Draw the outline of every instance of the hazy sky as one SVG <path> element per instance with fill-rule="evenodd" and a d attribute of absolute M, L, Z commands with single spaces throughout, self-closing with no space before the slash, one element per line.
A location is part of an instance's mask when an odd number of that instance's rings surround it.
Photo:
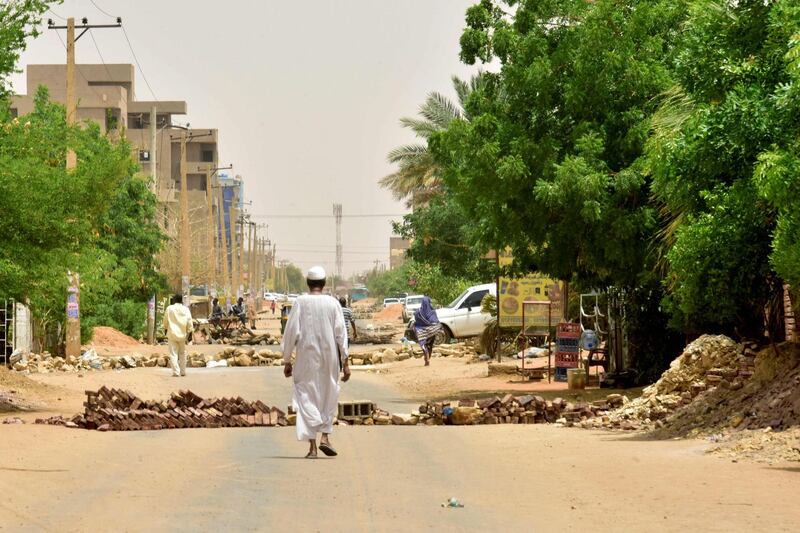
<path fill-rule="evenodd" d="M 245 178 L 245 195 L 258 222 L 269 224 L 269 237 L 278 245 L 278 258 L 288 259 L 305 268 L 317 262 L 333 272 L 335 240 L 334 218 L 287 218 L 281 215 L 332 215 L 332 203 L 343 204 L 344 274 L 366 270 L 377 259 L 388 263 L 388 239 L 391 233 L 390 218 L 346 218 L 350 215 L 404 213 L 404 206 L 377 185 L 377 180 L 393 170 L 385 160 L 389 149 L 414 140 L 411 134 L 399 126 L 398 118 L 414 114 L 429 92 L 435 90 L 452 97 L 451 74 L 467 77 L 478 69 L 460 64 L 458 54 L 465 9 L 477 0 L 231 0 L 224 2 L 205 0 L 94 0 L 101 10 L 122 18 L 135 53 L 158 100 L 187 100 L 189 114 L 184 118 L 195 128 L 219 128 L 221 164 L 234 164 L 234 171 Z M 65 52 L 54 31 L 43 31 L 22 56 L 20 65 L 65 62 Z M 135 63 L 120 29 L 100 29 L 93 31 L 105 63 Z M 88 17 L 90 23 L 112 22 L 88 0 L 67 0 L 52 9 L 59 16 Z M 100 63 L 98 52 L 88 34 L 77 43 L 78 63 Z M 137 67 L 136 98 L 153 99 Z M 27 92 L 24 73 L 11 78 L 16 92 Z"/>

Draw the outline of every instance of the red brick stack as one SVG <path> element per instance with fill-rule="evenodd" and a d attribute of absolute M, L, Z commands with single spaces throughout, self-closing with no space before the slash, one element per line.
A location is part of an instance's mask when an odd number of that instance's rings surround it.
<path fill-rule="evenodd" d="M 173 393 L 168 401 L 144 401 L 128 391 L 108 388 L 104 386 L 96 391 L 86 391 L 85 412 L 74 417 L 63 425 L 103 431 L 134 430 L 148 430 L 188 428 L 250 427 L 261 426 L 284 426 L 288 425 L 285 413 L 276 407 L 269 407 L 260 401 L 248 402 L 240 397 L 232 398 L 218 398 L 205 399 L 188 390 Z M 48 420 L 36 421 L 48 424 Z"/>

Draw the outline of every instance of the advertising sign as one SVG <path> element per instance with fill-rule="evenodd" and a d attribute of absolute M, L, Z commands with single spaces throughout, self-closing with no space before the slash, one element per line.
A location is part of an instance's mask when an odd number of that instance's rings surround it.
<path fill-rule="evenodd" d="M 531 328 L 546 335 L 548 324 L 548 312 L 552 318 L 553 325 L 561 320 L 562 312 L 562 301 L 563 285 L 560 281 L 551 279 L 542 274 L 532 273 L 526 276 L 518 278 L 498 277 L 498 319 L 500 327 L 517 328 L 522 328 L 523 302 L 528 301 L 551 301 L 553 305 L 530 305 L 526 307 L 525 312 L 526 332 L 531 333 Z M 498 262 L 501 267 L 510 265 L 513 260 L 513 256 L 509 248 L 499 254 Z"/>

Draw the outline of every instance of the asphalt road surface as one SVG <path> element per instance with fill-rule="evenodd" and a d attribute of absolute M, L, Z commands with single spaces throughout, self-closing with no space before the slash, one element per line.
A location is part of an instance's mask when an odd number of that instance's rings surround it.
<path fill-rule="evenodd" d="M 26 425 L 0 427 L 0 531 L 551 531 L 795 531 L 800 519 L 800 470 L 742 463 L 704 455 L 699 441 L 649 441 L 626 435 L 542 426 L 414 427 L 337 427 L 332 440 L 341 455 L 334 459 L 303 460 L 307 444 L 296 442 L 294 428 L 237 428 L 105 433 Z M 290 382 L 282 377 L 280 368 L 239 368 L 196 371 L 180 384 L 201 394 L 240 390 L 243 397 L 284 405 L 288 401 Z M 413 407 L 396 391 L 382 384 L 379 376 L 356 373 L 343 390 L 343 398 L 369 399 L 394 412 L 409 412 Z M 440 504 L 453 495 L 464 503 L 465 508 L 442 508 Z M 154 379 L 170 380 L 155 373 L 164 369 L 150 369 Z M 124 379 L 121 373 L 106 378 Z"/>

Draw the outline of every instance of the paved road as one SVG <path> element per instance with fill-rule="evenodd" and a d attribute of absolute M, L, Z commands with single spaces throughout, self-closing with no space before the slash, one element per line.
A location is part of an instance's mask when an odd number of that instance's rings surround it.
<path fill-rule="evenodd" d="M 349 427 L 336 430 L 333 441 L 342 454 L 336 459 L 304 460 L 305 444 L 296 442 L 293 428 L 265 428 L 103 433 L 26 425 L 0 427 L 0 531 L 404 531 L 576 531 L 590 529 L 604 531 L 792 531 L 800 521 L 800 473 L 796 471 L 732 462 L 703 455 L 696 442 L 679 441 L 651 442 L 620 435 L 541 426 L 421 427 Z M 288 381 L 282 379 L 280 368 L 193 372 L 191 386 L 196 391 L 242 388 L 244 397 L 274 398 L 288 397 Z M 357 374 L 345 389 L 345 397 L 375 399 L 380 405 L 410 409 L 397 392 L 382 385 L 376 375 Z M 453 495 L 467 503 L 464 509 L 443 509 L 439 503 Z"/>

